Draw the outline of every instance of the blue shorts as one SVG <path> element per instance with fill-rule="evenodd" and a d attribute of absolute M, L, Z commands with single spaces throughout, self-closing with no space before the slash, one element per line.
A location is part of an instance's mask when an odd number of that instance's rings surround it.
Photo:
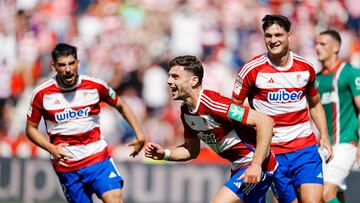
<path fill-rule="evenodd" d="M 281 203 L 286 202 L 291 202 L 296 199 L 296 187 L 302 184 L 310 183 L 315 184 L 323 184 L 323 180 L 322 161 L 319 153 L 318 152 L 318 145 L 311 145 L 311 146 L 295 151 L 287 153 L 275 155 L 279 165 L 276 172 L 274 178 L 274 183 L 272 187 L 274 194 Z"/>
<path fill-rule="evenodd" d="M 98 198 L 102 197 L 103 193 L 115 189 L 122 189 L 123 185 L 123 179 L 119 174 L 112 159 L 109 158 L 105 160 L 81 169 L 75 171 L 63 173 L 57 173 L 59 179 L 64 193 L 66 198 L 68 202 L 75 203 L 88 203 L 92 202 L 91 196 L 94 192 Z"/>
<path fill-rule="evenodd" d="M 271 185 L 273 181 L 273 176 L 275 175 L 268 173 L 262 173 L 261 182 L 257 184 L 251 184 L 245 185 L 243 179 L 241 180 L 237 180 L 244 172 L 247 168 L 248 167 L 246 167 L 233 174 L 232 174 L 231 178 L 223 185 L 227 187 L 232 191 L 241 199 L 247 202 L 261 203 L 265 203 L 266 201 L 266 194 Z"/>

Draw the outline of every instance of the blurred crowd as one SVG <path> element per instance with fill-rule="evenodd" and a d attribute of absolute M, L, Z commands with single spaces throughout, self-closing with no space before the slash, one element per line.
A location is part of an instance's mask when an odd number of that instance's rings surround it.
<path fill-rule="evenodd" d="M 176 146 L 182 138 L 182 129 L 179 117 L 179 103 L 171 101 L 167 85 L 167 63 L 173 56 L 189 54 L 195 55 L 202 59 L 205 67 L 204 87 L 218 91 L 227 96 L 231 96 L 235 75 L 243 63 L 255 56 L 265 52 L 261 22 L 262 17 L 269 13 L 280 13 L 290 18 L 293 24 L 292 29 L 291 49 L 318 66 L 315 49 L 315 38 L 318 33 L 328 28 L 338 29 L 343 39 L 341 50 L 341 58 L 360 68 L 360 9 L 357 0 L 0 0 L 0 157 L 29 157 L 33 156 L 48 157 L 46 153 L 29 144 L 24 135 L 25 122 L 31 95 L 35 86 L 55 73 L 51 68 L 51 51 L 57 42 L 65 42 L 77 46 L 81 64 L 80 73 L 96 77 L 106 81 L 128 102 L 141 122 L 149 140 L 168 146 Z M 109 107 L 103 106 L 101 116 L 101 130 L 112 146 L 114 157 L 120 159 L 128 156 L 126 144 L 135 135 L 124 120 Z M 47 132 L 43 124 L 42 129 Z"/>

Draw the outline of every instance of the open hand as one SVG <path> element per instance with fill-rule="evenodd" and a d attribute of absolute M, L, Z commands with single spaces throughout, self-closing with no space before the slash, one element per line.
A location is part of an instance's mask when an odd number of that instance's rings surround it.
<path fill-rule="evenodd" d="M 160 160 L 164 159 L 165 152 L 163 148 L 159 145 L 158 144 L 149 142 L 145 147 L 145 157 L 150 158 L 156 160 Z"/>
<path fill-rule="evenodd" d="M 133 157 L 137 156 L 143 147 L 145 143 L 145 140 L 143 139 L 139 140 L 141 139 L 135 139 L 129 144 L 127 145 L 129 146 L 133 146 L 134 148 L 133 152 L 129 155 Z"/>

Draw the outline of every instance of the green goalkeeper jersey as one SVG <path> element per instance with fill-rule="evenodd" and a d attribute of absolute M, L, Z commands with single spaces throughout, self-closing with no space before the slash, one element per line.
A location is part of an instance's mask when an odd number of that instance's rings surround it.
<path fill-rule="evenodd" d="M 360 70 L 344 62 L 339 62 L 335 68 L 332 71 L 324 70 L 317 75 L 317 80 L 318 90 L 321 98 L 321 102 L 325 111 L 331 144 L 346 143 L 358 144 L 358 112 L 353 98 L 360 95 Z"/>

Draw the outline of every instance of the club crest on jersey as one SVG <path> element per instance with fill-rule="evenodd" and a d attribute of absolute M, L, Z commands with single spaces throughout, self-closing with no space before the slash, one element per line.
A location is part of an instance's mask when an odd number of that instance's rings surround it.
<path fill-rule="evenodd" d="M 235 104 L 231 104 L 227 115 L 228 117 L 234 120 L 241 121 L 242 121 L 244 116 L 245 110 L 246 109 Z"/>
<path fill-rule="evenodd" d="M 279 103 L 286 102 L 293 102 L 298 101 L 301 99 L 302 91 L 295 91 L 289 92 L 283 89 L 280 90 L 276 92 L 269 92 L 267 97 L 268 101 L 273 102 Z"/>
<path fill-rule="evenodd" d="M 88 117 L 90 111 L 90 107 L 86 107 L 86 108 L 75 110 L 68 108 L 61 112 L 56 113 L 55 116 L 55 120 L 59 123 L 66 122 L 70 120 L 74 120 L 75 119 Z"/>
<path fill-rule="evenodd" d="M 108 94 L 114 101 L 116 97 L 116 94 L 114 90 L 110 87 L 109 86 Z"/>

